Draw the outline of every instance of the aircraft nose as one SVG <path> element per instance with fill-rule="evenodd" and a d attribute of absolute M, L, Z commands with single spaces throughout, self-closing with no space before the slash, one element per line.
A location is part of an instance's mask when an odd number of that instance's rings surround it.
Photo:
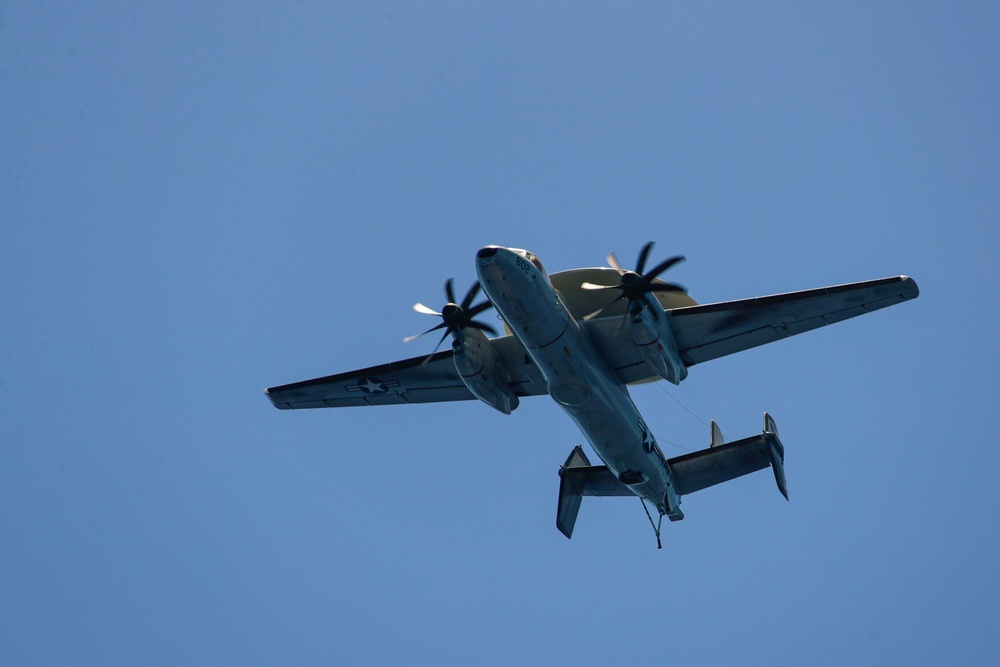
<path fill-rule="evenodd" d="M 481 249 L 477 252 L 477 258 L 484 259 L 492 257 L 497 253 L 500 248 L 499 246 L 491 245 L 492 246 L 487 246 Z"/>

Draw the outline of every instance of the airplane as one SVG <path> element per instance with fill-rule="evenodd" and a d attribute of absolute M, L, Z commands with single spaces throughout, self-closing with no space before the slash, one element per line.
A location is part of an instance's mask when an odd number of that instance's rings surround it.
<path fill-rule="evenodd" d="M 633 270 L 624 269 L 613 252 L 607 256 L 609 267 L 575 269 L 548 274 L 536 255 L 526 250 L 489 244 L 476 252 L 477 281 L 459 303 L 450 278 L 445 284 L 446 305 L 439 312 L 418 302 L 413 310 L 442 318 L 438 325 L 405 341 L 439 330 L 444 332 L 432 354 L 266 389 L 267 398 L 279 409 L 394 405 L 477 399 L 509 416 L 523 397 L 547 394 L 569 415 L 604 465 L 592 465 L 580 444 L 575 446 L 561 468 L 556 523 L 559 532 L 571 539 L 583 496 L 639 496 L 661 549 L 661 520 L 680 521 L 682 496 L 770 467 L 781 495 L 788 499 L 783 447 L 774 418 L 765 412 L 763 433 L 728 443 L 713 420 L 708 448 L 667 459 L 629 394 L 628 385 L 664 380 L 679 385 L 692 366 L 916 298 L 920 294 L 915 280 L 905 275 L 761 297 L 698 305 L 682 286 L 658 278 L 685 257 L 673 256 L 645 270 L 653 242 L 643 245 Z M 505 335 L 473 318 L 493 306 L 504 323 Z M 449 336 L 452 340 L 451 350 L 436 351 Z M 481 288 L 488 300 L 472 305 Z M 647 503 L 660 514 L 655 524 Z"/>

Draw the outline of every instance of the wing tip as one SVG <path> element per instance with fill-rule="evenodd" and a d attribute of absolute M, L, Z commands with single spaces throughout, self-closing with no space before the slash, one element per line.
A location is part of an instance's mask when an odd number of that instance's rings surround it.
<path fill-rule="evenodd" d="M 276 398 L 271 392 L 276 387 L 269 387 L 271 388 L 266 388 L 262 391 L 274 407 L 280 410 L 288 409 L 287 403 L 279 402 Z"/>
<path fill-rule="evenodd" d="M 899 279 L 906 289 L 904 293 L 904 298 L 909 299 L 917 298 L 920 293 L 919 287 L 914 279 L 907 275 L 900 275 Z"/>

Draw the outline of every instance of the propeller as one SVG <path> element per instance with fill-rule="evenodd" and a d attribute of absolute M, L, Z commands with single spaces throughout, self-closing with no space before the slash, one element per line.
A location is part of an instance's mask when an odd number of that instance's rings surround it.
<path fill-rule="evenodd" d="M 434 331 L 444 329 L 444 333 L 431 354 L 434 354 L 449 335 L 467 328 L 479 329 L 496 335 L 496 330 L 491 326 L 472 319 L 492 306 L 489 300 L 484 301 L 474 306 L 470 305 L 482 288 L 478 281 L 473 284 L 459 304 L 453 291 L 453 281 L 450 277 L 445 284 L 445 292 L 448 302 L 440 313 L 421 303 L 416 303 L 412 308 L 419 313 L 442 317 L 442 323 L 419 334 L 405 338 L 404 342 L 412 341 Z"/>
<path fill-rule="evenodd" d="M 657 319 L 660 311 L 649 295 L 654 292 L 686 292 L 685 288 L 675 283 L 661 282 L 653 282 L 659 275 L 686 258 L 682 256 L 673 256 L 663 261 L 644 273 L 646 263 L 654 242 L 650 241 L 640 251 L 634 272 L 624 269 L 613 252 L 608 254 L 607 261 L 620 275 L 620 285 L 599 285 L 587 282 L 582 284 L 582 289 L 593 290 L 620 290 L 621 294 L 602 308 L 587 316 L 589 319 L 599 314 L 618 301 L 627 299 L 629 304 L 640 302 L 646 304 Z"/>

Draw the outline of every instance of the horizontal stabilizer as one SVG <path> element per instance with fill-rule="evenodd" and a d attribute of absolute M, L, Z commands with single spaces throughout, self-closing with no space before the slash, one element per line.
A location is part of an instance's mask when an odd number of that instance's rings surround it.
<path fill-rule="evenodd" d="M 605 466 L 591 466 L 581 446 L 577 445 L 560 469 L 559 474 L 561 479 L 557 512 L 557 527 L 567 538 L 571 538 L 583 496 L 630 496 L 634 493 L 624 484 Z"/>
<path fill-rule="evenodd" d="M 776 425 L 771 417 L 765 413 L 765 429 L 762 434 L 725 444 L 717 444 L 713 447 L 670 459 L 668 463 L 671 469 L 677 494 L 686 495 L 772 466 L 779 490 L 787 500 L 788 496 L 783 466 L 784 458 L 784 447 L 778 438 Z"/>

